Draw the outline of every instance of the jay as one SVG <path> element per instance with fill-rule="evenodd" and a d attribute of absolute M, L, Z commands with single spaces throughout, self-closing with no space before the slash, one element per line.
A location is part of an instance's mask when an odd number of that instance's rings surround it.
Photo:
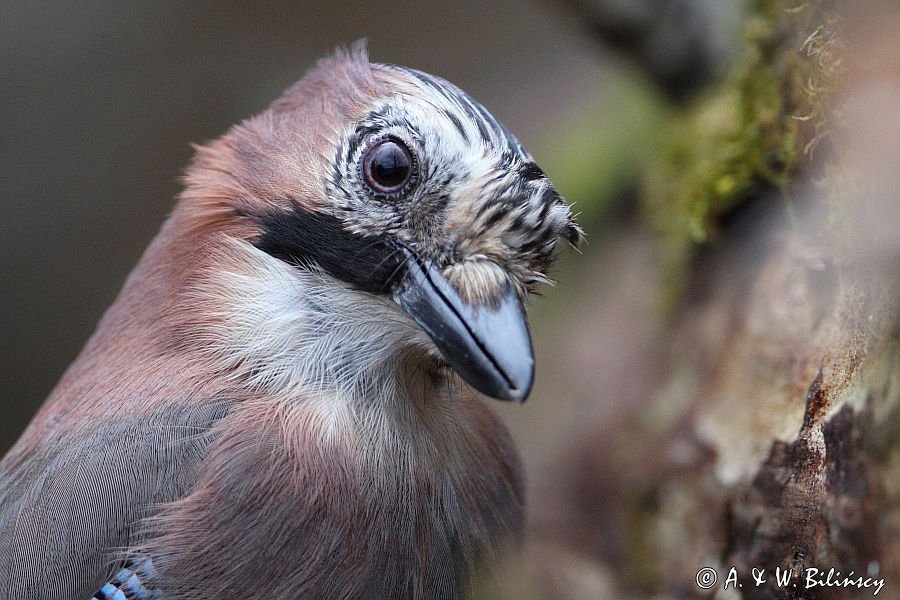
<path fill-rule="evenodd" d="M 523 304 L 566 240 L 575 245 L 583 235 L 565 202 L 517 139 L 475 100 L 447 81 L 404 67 L 370 63 L 360 47 L 321 61 L 268 108 L 197 151 L 178 203 L 80 354 L 0 465 L 0 597 L 36 600 L 383 598 L 450 599 L 467 595 L 475 568 L 517 537 L 523 518 L 523 486 L 516 453 L 504 425 L 478 395 L 522 402 L 530 392 L 535 363 Z"/>

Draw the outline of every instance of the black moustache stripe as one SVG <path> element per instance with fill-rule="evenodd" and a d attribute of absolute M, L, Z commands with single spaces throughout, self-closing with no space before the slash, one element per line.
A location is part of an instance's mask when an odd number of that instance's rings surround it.
<path fill-rule="evenodd" d="M 402 253 L 386 237 L 362 235 L 348 231 L 337 217 L 321 213 L 307 211 L 296 205 L 289 211 L 273 211 L 257 217 L 263 231 L 254 245 L 261 250 L 292 265 L 300 267 L 316 264 L 332 276 L 360 290 L 375 294 L 388 294 L 405 273 Z"/>

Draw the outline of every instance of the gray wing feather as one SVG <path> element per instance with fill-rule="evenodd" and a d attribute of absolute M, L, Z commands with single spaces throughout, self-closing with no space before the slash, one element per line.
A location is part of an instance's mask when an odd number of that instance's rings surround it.
<path fill-rule="evenodd" d="M 83 600 L 91 596 L 114 572 L 124 550 L 138 542 L 140 523 L 157 504 L 174 500 L 188 493 L 208 448 L 211 427 L 228 411 L 224 401 L 200 407 L 167 407 L 152 414 L 101 423 L 64 433 L 61 439 L 49 440 L 28 458 L 7 456 L 0 464 L 0 598 L 27 598 L 31 600 Z"/>

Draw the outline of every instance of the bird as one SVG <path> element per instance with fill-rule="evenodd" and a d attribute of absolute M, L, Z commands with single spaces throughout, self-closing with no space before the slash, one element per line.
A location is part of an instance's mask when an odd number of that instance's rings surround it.
<path fill-rule="evenodd" d="M 358 44 L 321 59 L 266 109 L 197 149 L 176 204 L 83 349 L 0 464 L 0 597 L 45 600 L 301 598 L 434 599 L 467 598 L 480 567 L 521 541 L 524 509 L 522 469 L 514 444 L 489 400 L 525 401 L 536 370 L 525 306 L 563 247 L 584 237 L 570 207 L 516 137 L 477 101 L 444 79 L 410 68 L 370 61 L 365 46 Z"/>

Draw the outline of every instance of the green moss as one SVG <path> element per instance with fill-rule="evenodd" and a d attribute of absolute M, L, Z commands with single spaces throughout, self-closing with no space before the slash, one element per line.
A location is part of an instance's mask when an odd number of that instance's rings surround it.
<path fill-rule="evenodd" d="M 715 237 L 719 218 L 761 191 L 774 189 L 789 203 L 791 177 L 810 160 L 816 145 L 828 136 L 827 97 L 840 64 L 836 49 L 837 18 L 822 0 L 797 4 L 797 0 L 758 0 L 745 24 L 743 51 L 721 84 L 687 106 L 670 124 L 662 150 L 643 175 L 641 194 L 644 212 L 649 222 L 662 234 L 664 260 L 672 276 L 678 280 L 695 247 Z M 771 194 L 778 201 L 779 194 Z"/>

